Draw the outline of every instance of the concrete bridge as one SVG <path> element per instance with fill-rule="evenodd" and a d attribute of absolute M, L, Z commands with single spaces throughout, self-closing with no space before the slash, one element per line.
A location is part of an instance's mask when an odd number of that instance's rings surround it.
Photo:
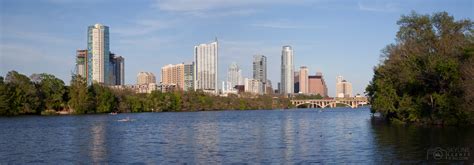
<path fill-rule="evenodd" d="M 297 108 L 306 105 L 307 108 L 332 108 L 336 107 L 337 104 L 343 104 L 347 106 L 352 108 L 356 108 L 360 106 L 367 105 L 368 103 L 367 98 L 363 97 L 355 97 L 351 98 L 344 98 L 324 99 L 305 99 L 301 100 L 297 99 L 291 100 L 291 103 L 297 107 Z"/>

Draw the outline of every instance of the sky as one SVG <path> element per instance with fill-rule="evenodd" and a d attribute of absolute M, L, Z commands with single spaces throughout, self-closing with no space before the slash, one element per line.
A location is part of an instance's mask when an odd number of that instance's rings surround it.
<path fill-rule="evenodd" d="M 243 77 L 252 77 L 252 56 L 258 54 L 267 56 L 268 77 L 275 88 L 280 79 L 281 48 L 285 45 L 291 45 L 294 51 L 295 71 L 301 66 L 307 66 L 311 75 L 321 71 L 327 83 L 329 96 L 334 96 L 336 79 L 339 74 L 353 84 L 353 94 L 362 94 L 373 75 L 373 67 L 379 63 L 381 51 L 385 46 L 394 42 L 399 27 L 396 23 L 402 15 L 406 15 L 413 11 L 422 14 L 431 14 L 435 12 L 446 11 L 457 19 L 472 19 L 474 15 L 474 0 L 468 0 L 292 0 L 0 0 L 0 75 L 5 76 L 8 71 L 14 70 L 27 75 L 35 73 L 50 73 L 63 80 L 68 84 L 75 69 L 75 54 L 77 49 L 87 49 L 87 26 L 99 23 L 110 27 L 110 51 L 125 57 L 125 84 L 135 84 L 138 72 L 143 71 L 153 72 L 159 81 L 161 67 L 167 64 L 174 64 L 193 61 L 193 47 L 198 44 L 211 42 L 217 37 L 219 44 L 218 78 L 220 82 L 226 79 L 227 69 L 232 62 L 236 62 L 242 69 Z"/>

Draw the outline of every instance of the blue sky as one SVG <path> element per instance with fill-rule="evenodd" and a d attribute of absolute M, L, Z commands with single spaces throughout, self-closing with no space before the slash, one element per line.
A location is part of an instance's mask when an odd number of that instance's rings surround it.
<path fill-rule="evenodd" d="M 408 0 L 402 1 L 380 0 L 215 0 L 31 0 L 0 0 L 0 75 L 4 75 L 11 70 L 16 70 L 27 75 L 44 72 L 53 74 L 69 83 L 71 75 L 74 69 L 76 49 L 86 49 L 87 26 L 97 23 L 101 23 L 110 27 L 110 47 L 112 52 L 125 57 L 126 73 L 126 84 L 135 84 L 137 72 L 150 71 L 160 78 L 160 68 L 165 65 L 193 61 L 193 45 L 212 41 L 216 36 L 219 41 L 219 80 L 225 80 L 227 69 L 231 62 L 237 62 L 243 70 L 244 77 L 251 77 L 252 56 L 256 54 L 266 55 L 268 59 L 268 75 L 275 88 L 280 78 L 280 66 L 281 46 L 290 44 L 294 50 L 296 69 L 303 65 L 308 66 L 311 75 L 318 71 L 323 72 L 328 88 L 329 96 L 334 96 L 336 76 L 340 75 L 353 84 L 354 94 L 362 93 L 373 75 L 372 67 L 379 63 L 380 50 L 388 44 L 393 43 L 398 27 L 396 23 L 402 14 L 408 14 L 413 10 L 419 13 L 426 14 L 442 11 L 447 11 L 457 19 L 473 19 L 474 4 L 472 0 Z"/>

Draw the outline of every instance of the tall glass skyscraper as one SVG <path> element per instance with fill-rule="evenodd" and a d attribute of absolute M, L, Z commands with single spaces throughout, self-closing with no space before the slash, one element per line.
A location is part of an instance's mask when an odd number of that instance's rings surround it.
<path fill-rule="evenodd" d="M 194 73 L 194 89 L 196 90 L 201 89 L 206 92 L 217 94 L 218 92 L 217 75 L 218 77 L 218 44 L 217 39 L 215 41 L 208 44 L 201 44 L 194 47 L 194 59 L 195 63 L 194 68 L 195 66 Z"/>
<path fill-rule="evenodd" d="M 290 94 L 294 92 L 294 70 L 293 51 L 291 47 L 292 46 L 283 46 L 282 50 L 281 63 L 281 88 L 280 93 L 283 94 Z"/>
<path fill-rule="evenodd" d="M 113 84 L 111 74 L 112 72 L 110 71 L 111 67 L 109 66 L 110 62 L 109 37 L 109 27 L 105 26 L 101 24 L 96 24 L 88 27 L 88 40 L 87 38 L 88 46 L 87 50 L 88 54 L 87 62 L 88 68 L 88 83 L 90 84 L 93 82 L 101 83 L 106 85 Z"/>

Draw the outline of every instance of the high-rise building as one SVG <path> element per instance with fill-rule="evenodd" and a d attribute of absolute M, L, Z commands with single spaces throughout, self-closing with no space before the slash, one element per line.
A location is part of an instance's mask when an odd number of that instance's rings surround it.
<path fill-rule="evenodd" d="M 139 85 L 143 85 L 152 83 L 156 84 L 156 78 L 154 74 L 150 72 L 139 72 L 137 76 L 137 84 Z"/>
<path fill-rule="evenodd" d="M 87 63 L 88 59 L 87 50 L 77 50 L 76 53 L 76 74 L 81 76 L 81 77 L 86 79 L 87 82 L 88 76 L 88 67 Z"/>
<path fill-rule="evenodd" d="M 294 92 L 294 80 L 293 82 L 294 74 L 294 70 L 293 51 L 291 47 L 292 46 L 283 46 L 282 50 L 281 63 L 281 89 L 280 93 L 285 95 L 290 94 Z"/>
<path fill-rule="evenodd" d="M 242 82 L 242 72 L 240 68 L 237 64 L 238 63 L 233 62 L 229 67 L 228 69 L 227 78 L 227 85 L 233 88 L 234 87 L 237 85 L 243 85 Z"/>
<path fill-rule="evenodd" d="M 299 76 L 299 93 L 307 94 L 309 92 L 308 85 L 309 81 L 308 83 L 308 68 L 306 66 L 302 66 L 300 67 Z"/>
<path fill-rule="evenodd" d="M 344 80 L 342 76 L 338 76 L 337 78 L 336 89 L 336 97 L 342 98 L 345 97 L 352 97 L 352 84 L 345 80 Z"/>
<path fill-rule="evenodd" d="M 298 77 L 300 77 L 299 73 L 300 75 L 299 71 L 295 71 L 293 75 L 294 75 L 293 81 L 294 83 L 294 93 L 299 93 L 300 89 L 299 87 L 300 85 L 299 81 L 301 79 Z"/>
<path fill-rule="evenodd" d="M 195 63 L 194 72 L 194 89 L 196 90 L 200 89 L 206 92 L 217 94 L 218 92 L 218 82 L 217 78 L 218 74 L 218 44 L 217 39 L 215 41 L 208 44 L 201 44 L 194 47 L 194 59 Z"/>
<path fill-rule="evenodd" d="M 109 75 L 111 80 L 110 84 L 113 85 L 124 85 L 125 72 L 124 67 L 124 59 L 122 56 L 118 56 L 112 53 L 110 53 L 110 57 L 109 62 L 110 60 L 110 65 L 108 66 L 112 67 L 108 70 L 112 73 L 110 74 Z"/>
<path fill-rule="evenodd" d="M 189 64 L 180 63 L 182 64 L 177 64 L 175 65 L 169 64 L 161 68 L 161 85 L 174 85 L 180 90 L 187 90 L 185 83 L 186 74 L 188 74 L 187 76 L 188 76 L 189 79 L 189 67 L 193 66 Z M 188 73 L 184 73 L 187 69 Z M 189 81 L 188 84 L 189 86 Z"/>
<path fill-rule="evenodd" d="M 327 88 L 325 81 L 321 72 L 317 72 L 316 75 L 312 75 L 308 76 L 308 93 L 311 94 L 318 94 L 324 97 L 328 97 Z"/>
<path fill-rule="evenodd" d="M 185 63 L 184 66 L 184 91 L 193 90 L 194 90 L 194 84 L 193 86 L 194 80 L 194 63 Z"/>
<path fill-rule="evenodd" d="M 172 64 L 168 64 L 161 68 L 161 84 L 164 85 L 174 85 L 183 87 L 184 83 L 184 66 L 181 64 L 174 65 Z"/>
<path fill-rule="evenodd" d="M 262 55 L 254 55 L 253 58 L 253 79 L 259 80 L 262 84 L 262 90 L 264 94 L 266 89 L 267 73 L 267 60 L 266 56 Z"/>
<path fill-rule="evenodd" d="M 90 79 L 88 79 L 88 83 L 96 82 L 108 85 L 112 84 L 109 75 L 111 72 L 109 71 L 111 67 L 109 66 L 110 62 L 109 63 L 110 58 L 109 41 L 109 27 L 100 24 L 96 24 L 88 27 L 88 40 L 87 38 L 88 46 L 87 50 L 88 54 L 87 61 L 88 59 L 88 72 Z"/>

